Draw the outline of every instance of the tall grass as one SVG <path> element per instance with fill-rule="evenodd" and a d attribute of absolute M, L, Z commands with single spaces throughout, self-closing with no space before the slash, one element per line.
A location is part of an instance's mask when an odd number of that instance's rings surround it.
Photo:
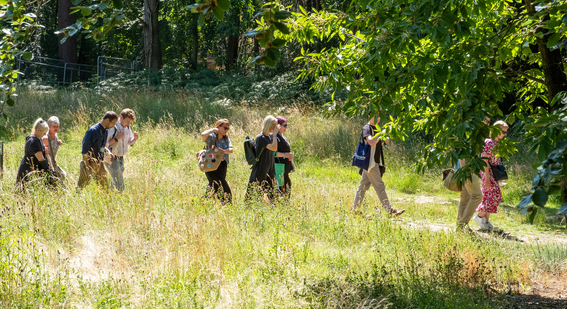
<path fill-rule="evenodd" d="M 403 149 L 409 145 L 392 144 L 386 151 L 388 169 L 385 179 L 389 196 L 400 207 L 407 209 L 402 221 L 374 215 L 369 220 L 348 213 L 360 176 L 348 162 L 364 121 L 356 119 L 327 119 L 310 109 L 297 107 L 284 110 L 267 107 L 258 110 L 210 103 L 191 93 L 116 92 L 100 96 L 88 91 L 29 92 L 21 94 L 17 109 L 12 110 L 3 136 L 8 139 L 4 174 L 0 189 L 4 210 L 1 220 L 0 304 L 4 307 L 78 307 L 285 308 L 305 307 L 330 308 L 403 308 L 407 307 L 504 308 L 508 304 L 501 294 L 510 286 L 517 290 L 530 282 L 530 266 L 539 267 L 534 254 L 527 254 L 524 245 L 497 239 L 484 241 L 423 226 L 409 226 L 415 222 L 438 223 L 453 228 L 456 196 L 442 190 L 434 172 L 419 176 L 410 170 L 411 155 Z M 106 110 L 119 110 L 125 107 L 135 108 L 138 118 L 133 127 L 142 136 L 126 159 L 126 191 L 123 195 L 104 191 L 94 183 L 79 191 L 74 189 L 78 176 L 81 140 L 86 128 L 97 121 Z M 297 159 L 297 172 L 292 174 L 293 188 L 291 199 L 267 205 L 260 201 L 243 202 L 243 197 L 250 170 L 244 158 L 241 143 L 246 135 L 258 134 L 263 117 L 268 114 L 282 114 L 289 119 L 288 136 Z M 52 191 L 37 184 L 25 195 L 14 194 L 13 186 L 25 135 L 34 119 L 56 114 L 62 121 L 60 137 L 64 140 L 57 159 L 70 176 L 64 190 Z M 235 204 L 225 205 L 206 197 L 206 178 L 197 168 L 194 153 L 203 146 L 198 133 L 221 117 L 231 120 L 231 137 L 235 152 L 228 169 L 228 179 L 235 196 Z M 518 213 L 510 211 L 500 215 L 504 228 L 521 225 Z M 374 193 L 369 191 L 365 202 L 366 214 L 373 214 L 378 201 Z"/>

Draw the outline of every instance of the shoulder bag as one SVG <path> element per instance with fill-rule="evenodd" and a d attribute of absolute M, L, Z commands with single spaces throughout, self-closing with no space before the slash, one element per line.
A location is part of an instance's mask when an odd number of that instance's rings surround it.
<path fill-rule="evenodd" d="M 508 178 L 508 176 L 505 168 L 503 164 L 501 163 L 498 164 L 490 166 L 495 180 L 497 182 L 501 180 L 507 180 Z"/>
<path fill-rule="evenodd" d="M 379 141 L 378 146 L 379 144 L 380 150 L 380 157 L 381 163 L 377 162 L 378 164 L 381 177 L 383 176 L 383 175 L 386 171 L 385 163 L 384 158 L 382 141 Z"/>
<path fill-rule="evenodd" d="M 371 147 L 366 140 L 367 139 L 363 139 L 362 135 L 362 133 L 357 146 L 354 154 L 352 158 L 352 166 L 355 166 L 360 168 L 361 169 L 368 170 L 369 165 L 370 163 L 371 151 Z"/>
<path fill-rule="evenodd" d="M 198 166 L 202 172 L 208 172 L 217 170 L 219 166 L 222 161 L 224 154 L 224 152 L 217 147 L 217 139 L 216 134 L 213 138 L 215 143 L 209 147 L 205 146 L 203 150 L 197 152 Z"/>

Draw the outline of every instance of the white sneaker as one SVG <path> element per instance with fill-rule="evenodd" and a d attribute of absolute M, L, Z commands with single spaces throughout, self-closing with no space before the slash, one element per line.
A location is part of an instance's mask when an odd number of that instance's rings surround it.
<path fill-rule="evenodd" d="M 499 231 L 501 230 L 497 227 L 491 224 L 491 222 L 486 222 L 485 224 L 488 226 L 491 231 Z"/>
<path fill-rule="evenodd" d="M 473 218 L 474 222 L 478 224 L 480 228 L 480 230 L 490 230 L 490 228 L 488 224 L 486 223 L 486 219 L 482 217 L 479 217 L 477 213 Z"/>

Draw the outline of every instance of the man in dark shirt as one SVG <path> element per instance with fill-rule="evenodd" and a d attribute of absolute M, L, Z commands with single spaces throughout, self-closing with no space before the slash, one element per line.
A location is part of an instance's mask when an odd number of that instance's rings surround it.
<path fill-rule="evenodd" d="M 106 146 L 107 136 L 107 130 L 113 128 L 116 124 L 118 120 L 118 115 L 112 111 L 108 111 L 100 122 L 90 127 L 87 131 L 83 139 L 82 146 L 82 160 L 80 163 L 80 174 L 77 188 L 83 188 L 88 185 L 92 176 L 94 176 L 97 182 L 103 187 L 108 188 L 108 184 L 107 173 L 104 164 L 104 159 L 105 153 L 109 156 L 111 163 L 115 157 L 113 155 Z"/>
<path fill-rule="evenodd" d="M 392 207 L 390 203 L 385 189 L 385 185 L 382 179 L 379 166 L 379 160 L 382 144 L 376 133 L 376 123 L 380 121 L 380 117 L 369 115 L 370 119 L 368 123 L 362 128 L 362 137 L 371 147 L 371 158 L 368 170 L 362 170 L 362 177 L 353 202 L 352 210 L 357 214 L 357 210 L 364 198 L 366 191 L 372 186 L 376 192 L 382 205 L 388 213 L 397 216 L 401 215 L 406 210 L 398 210 Z M 387 139 L 385 142 L 388 143 Z"/>

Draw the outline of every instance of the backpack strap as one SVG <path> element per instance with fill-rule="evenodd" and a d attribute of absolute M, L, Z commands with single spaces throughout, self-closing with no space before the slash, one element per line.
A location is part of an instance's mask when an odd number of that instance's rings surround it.
<path fill-rule="evenodd" d="M 383 151 L 383 147 L 382 140 L 379 141 L 380 151 L 380 160 L 382 161 L 382 165 L 385 166 L 384 155 Z"/>

